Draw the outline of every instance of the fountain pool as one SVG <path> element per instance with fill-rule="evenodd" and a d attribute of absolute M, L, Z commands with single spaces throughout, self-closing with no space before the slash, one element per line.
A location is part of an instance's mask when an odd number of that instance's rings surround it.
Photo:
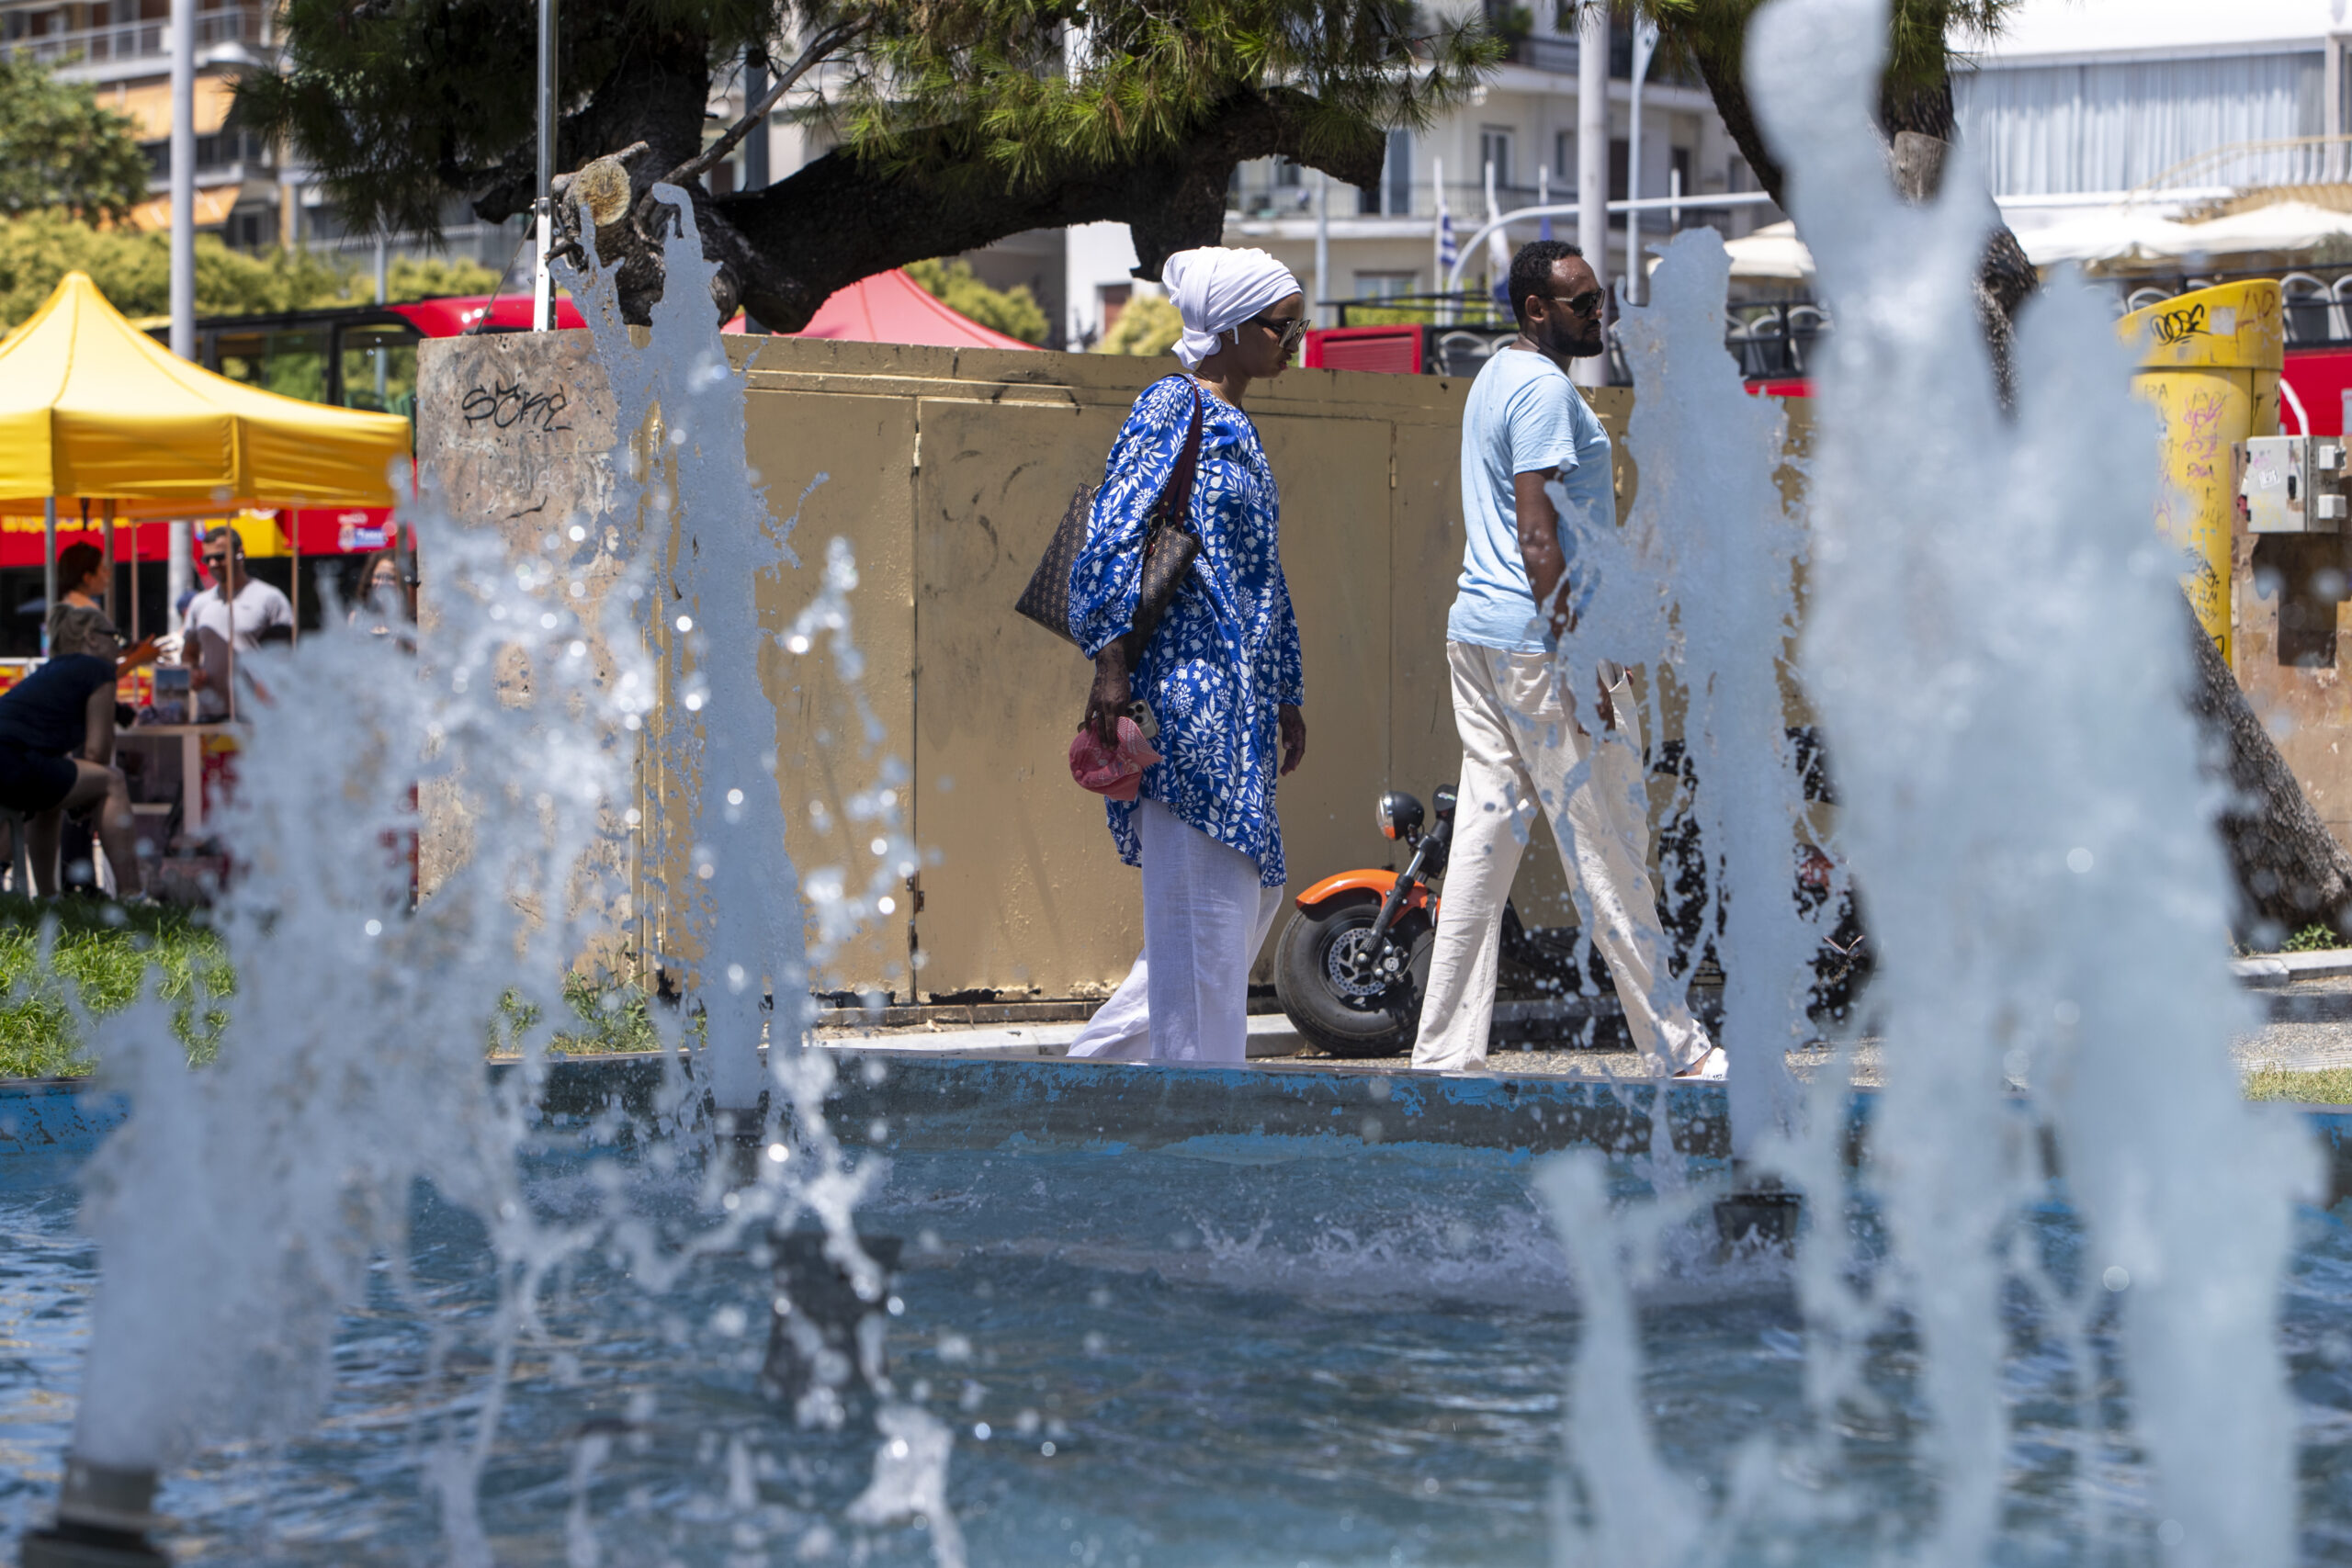
<path fill-rule="evenodd" d="M 896 1395 L 955 1434 L 946 1490 L 965 1562 L 1209 1568 L 1548 1562 L 1565 1384 L 1579 1326 L 1565 1258 L 1531 1189 L 1528 1149 L 1417 1139 L 1415 1119 L 1390 1115 L 1387 1134 L 1214 1135 L 1179 1120 L 1137 1117 L 1136 1140 L 1063 1134 L 1023 1108 L 994 1117 L 910 1116 L 852 1156 L 888 1169 L 858 1214 L 863 1231 L 905 1240 L 888 1351 Z M 594 1256 L 547 1292 L 544 1332 L 519 1346 L 503 1420 L 479 1484 L 481 1528 L 504 1564 L 929 1563 L 943 1560 L 930 1528 L 843 1523 L 876 1461 L 872 1428 L 804 1429 L 760 1390 L 767 1272 L 741 1247 L 712 1253 L 652 1292 Z M 466 1212 L 420 1194 L 409 1280 L 380 1269 L 335 1336 L 334 1396 L 317 1430 L 283 1445 L 212 1449 L 164 1482 L 165 1539 L 180 1562 L 366 1566 L 437 1562 L 441 1536 L 418 1464 L 446 1418 L 479 1403 L 497 1269 L 483 1230 Z M 1802 1321 L 1784 1264 L 1722 1261 L 1696 1229 L 1642 1298 L 1643 1393 L 1667 1461 L 1720 1489 L 1751 1438 L 1785 1440 L 1804 1418 Z M 45 1518 L 72 1430 L 71 1388 L 86 1337 L 96 1260 L 74 1227 L 75 1152 L 0 1155 L 0 1508 L 12 1533 Z M 2299 1406 L 2304 1561 L 2341 1560 L 2352 1536 L 2352 1229 L 2314 1209 L 2301 1216 L 2280 1330 Z M 1872 1345 L 1867 1380 L 1884 1404 L 1854 1431 L 1835 1505 L 1772 1541 L 1726 1542 L 1725 1562 L 1867 1562 L 1908 1540 L 1934 1483 L 1920 1450 L 1917 1345 L 1893 1333 Z M 2082 1437 L 2029 1304 L 2009 1303 L 2003 1392 L 2014 1414 L 2008 1509 L 1996 1562 L 2083 1562 L 2069 1529 L 2085 1475 Z M 618 1190 L 634 1214 L 681 1237 L 712 1222 L 700 1171 L 609 1143 L 610 1122 L 540 1128 L 524 1183 L 542 1224 L 560 1228 Z M 2143 1547 L 2117 1560 L 2156 1561 L 2137 1456 L 2095 1442 L 2089 1480 Z M 895 1091 L 854 1075 L 833 1121 L 854 1130 Z M 1643 1161 L 1619 1156 L 1611 1169 L 1621 1197 L 1644 1193 Z M 1342 1103 L 1374 1080 L 1316 1077 L 1319 1095 Z M 2064 1250 L 2068 1228 L 2054 1207 L 2038 1220 L 2047 1246 Z M 618 1084 L 620 1065 L 568 1068 L 588 1086 Z M 1528 1103 L 1596 1099 L 1530 1081 Z M 1792 1512 L 1824 1501 L 1789 1474 Z M 925 1062 L 905 1073 L 1003 1072 Z M 948 1147 L 960 1125 L 987 1146 Z"/>

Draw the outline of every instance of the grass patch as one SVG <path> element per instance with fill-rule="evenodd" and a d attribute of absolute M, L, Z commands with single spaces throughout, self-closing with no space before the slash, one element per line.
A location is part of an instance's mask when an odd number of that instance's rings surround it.
<path fill-rule="evenodd" d="M 656 1051 L 662 1048 L 661 1036 L 649 1012 L 649 998 L 643 988 L 631 983 L 595 979 L 575 973 L 566 976 L 562 997 L 571 1015 L 570 1026 L 555 1029 L 549 1048 L 555 1055 L 580 1055 Z M 510 992 L 502 1001 L 491 1045 L 492 1055 L 517 1054 L 515 1036 L 538 1023 L 539 1011 Z"/>
<path fill-rule="evenodd" d="M 217 1055 L 229 1014 L 221 1004 L 235 992 L 235 976 L 223 942 L 198 912 L 165 906 L 128 909 L 101 899 L 71 897 L 45 903 L 0 896 L 0 1078 L 87 1075 L 96 1064 L 82 1029 L 82 1018 L 116 1014 L 136 999 L 152 968 L 157 993 L 174 1007 L 172 1028 L 194 1064 Z M 564 999 L 570 1018 L 553 1032 L 552 1050 L 571 1055 L 653 1051 L 662 1045 L 644 989 L 631 984 L 573 975 L 565 979 Z M 488 1055 L 512 1049 L 513 1032 L 536 1023 L 536 1014 L 510 996 L 488 1045 Z M 46 964 L 42 953 L 44 922 L 54 919 L 56 935 Z"/>
<path fill-rule="evenodd" d="M 2245 1075 L 2244 1090 L 2249 1100 L 2340 1105 L 2352 1105 L 2352 1067 L 2313 1070 L 2258 1069 Z"/>
<path fill-rule="evenodd" d="M 127 910 L 105 900 L 72 897 L 46 903 L 0 897 L 0 1077 L 48 1077 L 86 1073 L 95 1065 L 81 1036 L 76 1009 L 99 1017 L 119 1011 L 136 998 L 150 967 L 158 971 L 156 991 L 175 1007 L 173 1030 L 194 1061 L 208 1060 L 216 1053 L 226 1013 L 217 1003 L 233 993 L 234 978 L 220 939 L 194 913 L 166 906 Z M 42 924 L 53 919 L 56 930 L 50 961 L 43 964 Z"/>

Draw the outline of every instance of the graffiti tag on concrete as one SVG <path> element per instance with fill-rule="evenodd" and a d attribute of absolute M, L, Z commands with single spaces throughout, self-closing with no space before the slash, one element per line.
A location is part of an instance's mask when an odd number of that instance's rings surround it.
<path fill-rule="evenodd" d="M 524 385 L 499 383 L 486 386 L 477 383 L 461 399 L 461 412 L 469 425 L 488 422 L 502 430 L 520 425 L 544 434 L 571 430 L 571 424 L 555 423 L 568 404 L 568 396 L 560 391 L 532 393 Z"/>

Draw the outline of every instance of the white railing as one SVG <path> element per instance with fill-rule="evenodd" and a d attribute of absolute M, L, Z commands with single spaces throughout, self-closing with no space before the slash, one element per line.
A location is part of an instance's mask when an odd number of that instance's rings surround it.
<path fill-rule="evenodd" d="M 1773 205 L 1773 199 L 1768 193 L 1753 192 L 1692 196 L 1681 195 L 1606 202 L 1604 210 L 1610 214 L 1666 213 L 1671 225 L 1684 209 L 1736 209 Z M 1572 201 L 1511 210 L 1479 227 L 1457 244 L 1457 254 L 1444 279 L 1444 292 L 1459 291 L 1464 270 L 1475 261 L 1476 251 L 1490 232 L 1511 224 L 1524 224 L 1544 218 L 1572 221 L 1578 214 L 1578 205 Z"/>
<path fill-rule="evenodd" d="M 52 66 L 168 60 L 170 51 L 166 22 L 151 20 L 0 41 L 0 57 L 29 59 Z M 221 44 L 262 41 L 262 19 L 259 10 L 237 9 L 201 13 L 197 19 L 198 49 Z"/>
<path fill-rule="evenodd" d="M 2177 198 L 2185 188 L 2256 186 L 2341 182 L 2346 177 L 2347 164 L 2352 164 L 2352 135 L 2335 134 L 2245 141 L 2216 146 L 2176 164 L 2130 192 L 2125 199 Z"/>

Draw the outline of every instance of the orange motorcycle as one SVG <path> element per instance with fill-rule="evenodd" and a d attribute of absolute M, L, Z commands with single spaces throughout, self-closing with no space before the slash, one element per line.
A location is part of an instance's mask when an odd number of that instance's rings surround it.
<path fill-rule="evenodd" d="M 1401 1055 L 1412 1049 L 1426 987 L 1440 900 L 1454 825 L 1456 791 L 1448 785 L 1434 792 L 1434 823 L 1428 823 L 1421 802 L 1403 791 L 1381 795 L 1374 818 L 1383 836 L 1413 851 L 1406 869 L 1360 868 L 1327 876 L 1296 897 L 1297 912 L 1282 933 L 1275 954 L 1274 981 L 1279 1006 L 1305 1039 L 1334 1055 L 1357 1058 Z M 1837 893 L 1838 917 L 1815 959 L 1812 1008 L 1816 1014 L 1843 1015 L 1870 966 L 1863 932 L 1850 893 L 1838 889 L 1832 865 L 1817 848 L 1800 845 L 1793 894 L 1799 908 L 1811 912 Z M 1555 998 L 1580 994 L 1609 984 L 1592 953 L 1580 951 L 1575 929 L 1528 928 L 1510 901 L 1505 903 L 1499 958 L 1506 986 Z M 1686 873 L 1702 863 L 1696 845 L 1678 840 L 1672 858 Z M 1701 941 L 1694 909 L 1679 931 L 1681 946 L 1693 947 Z"/>

